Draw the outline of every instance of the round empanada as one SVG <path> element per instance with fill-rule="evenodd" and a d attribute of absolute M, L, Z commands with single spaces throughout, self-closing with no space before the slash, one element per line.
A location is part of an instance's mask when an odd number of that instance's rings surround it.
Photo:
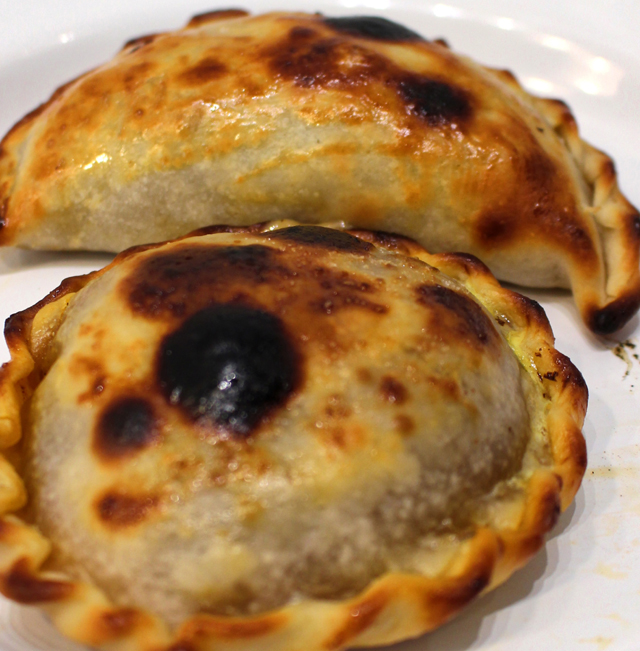
<path fill-rule="evenodd" d="M 12 357 L 0 376 L 0 441 L 7 454 L 0 467 L 0 591 L 17 602 L 42 604 L 62 632 L 92 647 L 140 651 L 202 651 L 208 649 L 324 650 L 384 644 L 414 636 L 440 625 L 476 596 L 502 582 L 538 550 L 559 513 L 573 498 L 585 469 L 586 453 L 581 430 L 588 395 L 582 377 L 566 357 L 556 351 L 545 314 L 536 303 L 502 288 L 477 258 L 458 254 L 430 255 L 411 240 L 365 231 L 352 231 L 282 222 L 243 228 L 208 229 L 175 241 L 126 251 L 101 271 L 68 280 L 37 305 L 8 319 L 6 334 Z"/>
<path fill-rule="evenodd" d="M 130 246 L 180 236 L 196 228 L 218 223 L 245 225 L 268 219 L 292 218 L 316 223 L 343 220 L 347 226 L 399 233 L 417 240 L 430 251 L 464 251 L 479 256 L 500 279 L 532 287 L 571 287 L 584 321 L 595 333 L 610 333 L 623 326 L 640 305 L 640 216 L 618 190 L 612 160 L 580 140 L 574 118 L 562 102 L 538 99 L 525 92 L 508 72 L 487 69 L 395 23 L 372 17 L 326 18 L 318 14 L 280 13 L 251 16 L 242 11 L 223 11 L 194 18 L 184 30 L 134 39 L 110 62 L 60 88 L 50 100 L 21 120 L 2 141 L 0 152 L 0 243 L 36 248 L 119 251 Z"/>

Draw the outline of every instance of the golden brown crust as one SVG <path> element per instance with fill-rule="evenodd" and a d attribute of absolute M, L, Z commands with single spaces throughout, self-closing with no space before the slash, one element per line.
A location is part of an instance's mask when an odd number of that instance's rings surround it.
<path fill-rule="evenodd" d="M 403 233 L 434 251 L 463 250 L 478 256 L 502 279 L 530 286 L 572 287 L 583 320 L 596 334 L 609 334 L 623 326 L 640 306 L 640 216 L 618 190 L 612 160 L 580 139 L 574 117 L 562 102 L 535 98 L 524 91 L 509 72 L 481 67 L 400 25 L 374 17 L 328 18 L 300 13 L 251 16 L 238 9 L 198 15 L 181 31 L 142 37 L 129 42 L 113 61 L 60 88 L 50 100 L 21 120 L 5 137 L 0 147 L 0 243 L 39 248 L 84 248 L 120 250 L 132 244 L 175 237 L 207 223 L 232 219 L 239 225 L 270 219 L 288 218 L 317 223 L 339 219 L 354 227 Z"/>
<path fill-rule="evenodd" d="M 0 503 L 4 516 L 0 521 L 0 592 L 18 602 L 41 605 L 66 635 L 95 648 L 124 648 L 139 651 L 196 651 L 207 648 L 225 649 L 252 648 L 261 645 L 276 649 L 303 648 L 332 651 L 350 646 L 370 646 L 390 643 L 418 635 L 442 624 L 480 594 L 498 585 L 530 558 L 543 544 L 545 535 L 554 525 L 561 509 L 567 508 L 578 488 L 585 469 L 586 455 L 581 429 L 586 409 L 587 391 L 583 379 L 568 359 L 553 348 L 553 335 L 542 309 L 535 302 L 502 288 L 483 264 L 470 255 L 452 254 L 430 255 L 409 239 L 351 230 L 360 242 L 410 254 L 458 280 L 485 306 L 523 365 L 536 380 L 547 407 L 542 417 L 551 448 L 552 462 L 532 471 L 524 487 L 524 506 L 518 527 L 477 527 L 460 546 L 444 570 L 434 577 L 392 573 L 381 576 L 354 598 L 335 601 L 308 600 L 257 616 L 235 617 L 196 615 L 172 632 L 158 618 L 135 608 L 113 606 L 97 588 L 42 569 L 50 553 L 50 544 L 36 529 L 12 515 L 25 501 Z M 136 253 L 126 251 L 104 270 L 69 280 L 40 303 L 8 320 L 8 342 L 13 360 L 3 367 L 0 379 L 0 423 L 4 423 L 2 443 L 5 449 L 20 438 L 20 412 L 23 401 L 28 399 L 46 364 L 41 341 L 60 325 L 60 312 L 74 293 Z M 101 511 L 118 526 L 126 526 L 131 517 L 137 518 L 141 511 L 127 504 L 119 511 L 112 495 Z M 0 483 L 22 496 L 22 480 L 8 467 L 0 466 Z M 402 403 L 403 391 L 388 379 L 386 393 Z M 346 240 L 320 237 L 318 246 L 347 246 Z M 277 238 L 279 229 L 291 223 L 261 225 L 261 230 Z M 153 508 L 153 500 L 145 501 L 142 510 Z M 255 234 L 255 227 L 246 230 Z"/>

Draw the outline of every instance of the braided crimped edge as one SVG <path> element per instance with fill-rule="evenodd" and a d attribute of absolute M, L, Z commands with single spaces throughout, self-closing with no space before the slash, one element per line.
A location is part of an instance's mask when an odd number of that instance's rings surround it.
<path fill-rule="evenodd" d="M 610 335 L 624 326 L 640 308 L 640 214 L 620 191 L 614 162 L 608 155 L 581 139 L 576 119 L 567 105 L 561 100 L 536 97 L 525 90 L 511 72 L 487 67 L 482 68 L 490 74 L 497 77 L 527 103 L 537 110 L 564 144 L 577 169 L 584 180 L 591 195 L 583 210 L 592 216 L 598 231 L 604 264 L 599 283 L 595 286 L 591 279 L 584 277 L 584 272 L 579 268 L 569 269 L 571 287 L 575 301 L 584 322 L 591 331 L 599 335 Z"/>
<path fill-rule="evenodd" d="M 141 609 L 116 606 L 96 587 L 44 569 L 52 543 L 14 514 L 27 500 L 21 479 L 8 461 L 0 457 L 0 555 L 0 593 L 13 600 L 42 607 L 63 634 L 90 647 L 118 651 L 233 651 L 252 648 L 277 651 L 299 649 L 333 651 L 347 647 L 384 645 L 419 635 L 444 623 L 480 594 L 498 586 L 537 552 L 561 511 L 571 503 L 586 468 L 586 450 L 581 428 L 586 410 L 587 390 L 579 371 L 553 347 L 554 338 L 542 308 L 533 301 L 501 287 L 486 267 L 473 256 L 458 254 L 430 255 L 412 239 L 368 231 L 347 231 L 378 246 L 418 258 L 457 280 L 477 297 L 497 323 L 525 369 L 539 384 L 546 406 L 545 421 L 554 465 L 534 470 L 526 484 L 522 514 L 518 528 L 500 531 L 480 526 L 470 538 L 463 540 L 444 573 L 432 578 L 413 574 L 385 574 L 354 598 L 340 601 L 305 601 L 254 617 L 193 616 L 173 632 L 158 618 Z M 21 409 L 47 368 L 47 349 L 62 320 L 68 302 L 78 290 L 124 258 L 160 244 L 126 250 L 103 270 L 67 280 L 38 304 L 8 319 L 5 331 L 12 359 L 0 372 L 0 444 L 11 458 L 11 449 L 20 439 Z M 294 225 L 288 221 L 262 224 L 247 228 L 215 227 L 195 232 L 259 232 Z"/>

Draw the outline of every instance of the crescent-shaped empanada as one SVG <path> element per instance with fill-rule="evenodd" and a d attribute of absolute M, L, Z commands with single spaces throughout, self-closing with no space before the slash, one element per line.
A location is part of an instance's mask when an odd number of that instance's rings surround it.
<path fill-rule="evenodd" d="M 481 593 L 498 585 L 533 555 L 578 488 L 587 461 L 581 429 L 588 393 L 578 370 L 553 347 L 553 335 L 539 305 L 501 287 L 479 260 L 462 254 L 430 255 L 412 241 L 371 232 L 351 232 L 285 222 L 244 229 L 211 229 L 175 241 L 125 252 L 103 270 L 67 281 L 37 305 L 8 319 L 5 331 L 13 360 L 0 373 L 0 445 L 7 452 L 0 469 L 0 591 L 10 599 L 43 606 L 63 633 L 93 648 L 134 651 L 188 651 L 257 649 L 325 651 L 390 643 L 436 628 Z"/>
<path fill-rule="evenodd" d="M 580 140 L 574 119 L 563 102 L 538 99 L 523 91 L 510 73 L 482 67 L 403 27 L 378 17 L 328 18 L 317 15 L 274 13 L 252 17 L 241 11 L 223 11 L 197 17 L 180 31 L 135 39 L 110 62 L 60 88 L 49 101 L 21 120 L 4 139 L 0 152 L 0 243 L 36 248 L 119 251 L 132 245 L 178 237 L 196 228 L 217 223 L 245 225 L 270 219 L 291 218 L 311 223 L 341 220 L 353 227 L 396 232 L 415 239 L 432 251 L 467 251 L 481 258 L 500 279 L 527 286 L 572 288 L 584 322 L 596 333 L 613 333 L 634 314 L 640 303 L 639 243 L 640 217 L 618 190 L 612 160 Z"/>

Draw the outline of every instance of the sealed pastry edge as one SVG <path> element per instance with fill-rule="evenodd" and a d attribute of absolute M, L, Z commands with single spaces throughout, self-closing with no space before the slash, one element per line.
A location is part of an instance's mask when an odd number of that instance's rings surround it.
<path fill-rule="evenodd" d="M 570 288 L 583 321 L 590 330 L 598 335 L 610 335 L 622 328 L 640 308 L 640 214 L 622 193 L 618 185 L 614 162 L 608 155 L 581 139 L 576 120 L 568 106 L 561 100 L 541 98 L 527 92 L 510 71 L 483 66 L 467 56 L 457 54 L 461 58 L 501 81 L 523 100 L 537 109 L 563 143 L 592 194 L 589 210 L 598 228 L 598 243 L 602 249 L 603 267 L 595 283 L 579 269 L 567 268 L 570 278 Z M 7 219 L 13 183 L 19 163 L 14 154 L 32 127 L 33 121 L 63 97 L 68 89 L 106 64 L 106 62 L 94 70 L 89 70 L 59 87 L 48 99 L 16 122 L 0 141 L 0 162 L 5 155 L 12 160 L 2 163 L 10 170 L 4 174 L 7 180 L 0 186 L 0 245 L 31 246 L 15 237 L 14 229 Z M 210 12 L 195 16 L 182 28 L 132 39 L 125 44 L 120 52 L 143 45 L 158 36 L 177 33 L 211 22 L 237 19 L 251 16 L 250 12 L 237 9 Z M 294 15 L 301 12 L 291 11 L 281 15 Z M 441 45 L 448 48 L 446 42 L 438 40 Z"/>
<path fill-rule="evenodd" d="M 605 153 L 581 139 L 576 120 L 568 106 L 561 100 L 546 99 L 528 95 L 531 101 L 548 121 L 565 145 L 592 192 L 592 200 L 589 207 L 599 230 L 600 243 L 602 247 L 605 269 L 600 292 L 594 291 L 578 275 L 571 279 L 571 290 L 583 320 L 590 330 L 599 335 L 609 335 L 623 327 L 640 308 L 640 214 L 619 189 L 614 161 Z M 514 82 L 522 92 L 522 87 L 514 78 Z"/>
<path fill-rule="evenodd" d="M 518 530 L 478 529 L 473 537 L 461 543 L 459 551 L 445 573 L 432 578 L 411 574 L 385 574 L 354 598 L 338 601 L 309 600 L 253 617 L 193 616 L 173 632 L 157 617 L 141 609 L 114 606 L 98 588 L 41 569 L 51 551 L 51 543 L 34 528 L 12 514 L 26 503 L 25 486 L 9 462 L 0 456 L 0 508 L 5 515 L 0 521 L 0 592 L 17 602 L 43 607 L 60 630 L 71 638 L 92 647 L 136 651 L 189 651 L 248 648 L 258 643 L 265 649 L 281 650 L 302 648 L 334 650 L 352 646 L 378 646 L 413 637 L 438 627 L 480 594 L 502 583 L 543 545 L 545 535 L 554 525 L 558 516 L 572 501 L 586 468 L 586 449 L 581 430 L 586 409 L 587 389 L 575 366 L 553 347 L 553 335 L 542 308 L 533 301 L 501 287 L 486 267 L 473 256 L 458 254 L 431 255 L 411 240 L 368 231 L 347 231 L 382 247 L 414 256 L 456 279 L 477 297 L 502 328 L 519 361 L 540 384 L 549 401 L 546 422 L 554 467 L 535 471 L 527 484 L 523 516 Z M 7 320 L 6 335 L 12 359 L 0 369 L 0 445 L 6 451 L 20 439 L 21 408 L 39 380 L 43 359 L 42 352 L 59 327 L 68 302 L 76 292 L 125 257 L 160 244 L 126 250 L 103 270 L 69 279 L 34 306 Z M 215 227 L 195 232 L 252 232 L 287 227 L 292 222 L 279 222 L 248 228 Z"/>

